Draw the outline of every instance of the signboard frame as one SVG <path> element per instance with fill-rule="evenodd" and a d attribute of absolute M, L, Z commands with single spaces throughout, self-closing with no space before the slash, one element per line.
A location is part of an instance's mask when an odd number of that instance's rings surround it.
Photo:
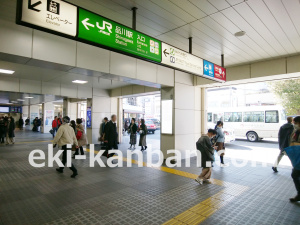
<path fill-rule="evenodd" d="M 102 17 L 113 22 L 121 25 L 129 29 L 134 29 L 132 28 L 101 15 L 86 9 L 64 0 L 59 0 L 61 1 L 77 7 L 77 23 L 76 34 L 74 37 L 66 34 L 42 27 L 29 23 L 22 21 L 22 12 L 23 0 L 17 0 L 16 24 L 25 26 L 34 29 L 45 32 L 72 40 L 84 43 L 93 46 L 102 48 L 107 50 L 125 55 L 149 62 L 176 70 L 189 73 L 199 77 L 201 77 L 221 83 L 225 82 L 225 81 L 204 75 L 205 74 L 201 75 L 175 67 L 162 63 L 163 50 L 161 50 L 161 62 L 159 62 L 149 59 L 133 54 L 123 51 L 97 43 L 83 39 L 78 37 L 79 19 L 79 8 L 83 9 L 89 12 Z M 186 51 L 172 45 L 164 42 L 137 30 L 137 32 L 150 38 L 160 41 L 162 49 L 163 43 L 187 53 L 190 54 L 190 53 Z M 198 58 L 202 59 L 204 63 L 204 59 L 200 57 L 192 54 L 191 55 Z M 215 65 L 217 65 L 207 60 L 207 61 Z"/>

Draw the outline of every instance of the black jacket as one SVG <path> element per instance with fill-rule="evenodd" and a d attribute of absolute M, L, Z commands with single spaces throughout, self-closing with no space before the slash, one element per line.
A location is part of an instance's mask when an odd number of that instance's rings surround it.
<path fill-rule="evenodd" d="M 134 122 L 134 124 L 131 123 L 128 129 L 131 134 L 136 134 L 137 130 L 137 126 Z"/>
<path fill-rule="evenodd" d="M 201 153 L 201 165 L 203 168 L 212 167 L 207 165 L 207 162 L 211 162 L 214 161 L 214 149 L 211 144 L 210 138 L 206 135 L 202 135 L 196 143 L 196 147 Z"/>
<path fill-rule="evenodd" d="M 14 131 L 15 129 L 15 124 L 14 120 L 11 120 L 9 124 L 8 122 L 8 128 L 7 133 L 8 131 L 8 135 L 11 139 L 11 137 L 15 137 Z"/>
<path fill-rule="evenodd" d="M 290 143 L 290 141 L 291 135 L 294 129 L 294 127 L 292 123 L 287 123 L 281 126 L 278 134 L 279 148 L 282 152 L 286 147 L 289 147 Z"/>
<path fill-rule="evenodd" d="M 111 121 L 109 121 L 105 126 L 104 132 L 105 134 L 105 142 L 106 140 L 109 146 L 113 146 L 117 145 L 118 139 L 118 135 L 117 130 L 116 123 L 114 123 Z"/>

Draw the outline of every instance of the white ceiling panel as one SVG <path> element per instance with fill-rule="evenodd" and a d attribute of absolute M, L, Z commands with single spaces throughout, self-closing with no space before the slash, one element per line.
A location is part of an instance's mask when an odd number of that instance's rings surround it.
<path fill-rule="evenodd" d="M 188 23 L 193 21 L 197 19 L 194 17 L 186 11 L 169 1 L 167 0 L 162 0 L 164 1 L 158 0 L 148 0 L 169 12 L 175 15 L 180 15 L 180 17 L 184 22 Z"/>
<path fill-rule="evenodd" d="M 239 4 L 245 1 L 243 0 L 226 0 L 231 6 Z"/>
<path fill-rule="evenodd" d="M 219 10 L 222 10 L 229 7 L 231 6 L 225 1 L 227 0 L 208 0 L 213 6 Z"/>
<path fill-rule="evenodd" d="M 262 0 L 248 0 L 247 3 L 255 13 L 271 32 L 284 47 L 288 52 L 290 54 L 296 53 L 296 49 L 295 48 L 290 41 L 287 36 L 281 28 L 280 26 L 277 22 L 274 17 L 265 4 Z M 277 1 L 279 0 L 274 0 Z"/>
<path fill-rule="evenodd" d="M 265 25 L 254 12 L 246 3 L 242 3 L 244 4 L 239 4 L 233 7 L 239 15 L 245 19 L 252 28 L 256 30 L 258 34 L 272 46 L 276 51 L 279 55 L 283 55 L 288 54 L 288 53 L 275 37 L 269 30 Z"/>
<path fill-rule="evenodd" d="M 284 31 L 290 41 L 298 52 L 300 51 L 300 38 L 299 34 L 296 29 L 284 6 L 282 2 L 283 1 L 265 0 L 264 1 L 278 23 L 283 31 Z M 290 0 L 292 2 L 296 0 Z"/>
<path fill-rule="evenodd" d="M 208 15 L 212 14 L 218 11 L 219 10 L 206 0 L 187 0 L 190 2 L 201 10 Z"/>
<path fill-rule="evenodd" d="M 251 42 L 254 42 L 258 51 L 260 49 L 264 51 L 263 52 L 264 57 L 268 57 L 277 56 L 279 55 L 273 47 L 264 39 L 263 38 L 256 30 L 237 13 L 234 8 L 229 8 L 222 11 L 223 16 L 224 15 L 241 30 L 245 31 L 247 36 L 251 39 Z"/>
<path fill-rule="evenodd" d="M 299 35 L 300 33 L 300 1 L 294 0 L 282 0 L 284 6 L 288 13 L 289 17 L 292 21 L 294 25 L 298 32 Z"/>
<path fill-rule="evenodd" d="M 184 5 L 184 10 L 186 11 L 195 18 L 199 19 L 204 17 L 208 15 L 205 13 L 204 12 L 189 1 L 187 0 L 170 0 L 171 2 L 180 8 L 182 8 Z"/>

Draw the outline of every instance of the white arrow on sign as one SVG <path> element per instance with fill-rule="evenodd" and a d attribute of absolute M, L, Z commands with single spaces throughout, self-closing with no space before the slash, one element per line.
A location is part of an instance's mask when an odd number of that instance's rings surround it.
<path fill-rule="evenodd" d="M 89 27 L 87 26 L 94 27 L 95 27 L 95 25 L 88 23 L 89 19 L 90 18 L 87 18 L 83 20 L 82 23 L 88 31 L 89 29 Z"/>
<path fill-rule="evenodd" d="M 206 69 L 204 70 L 208 70 L 208 68 L 206 64 L 204 68 Z"/>

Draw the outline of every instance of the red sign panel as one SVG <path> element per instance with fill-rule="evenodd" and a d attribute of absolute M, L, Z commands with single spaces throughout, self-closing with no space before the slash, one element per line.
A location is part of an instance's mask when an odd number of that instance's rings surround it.
<path fill-rule="evenodd" d="M 214 65 L 214 77 L 217 79 L 221 80 L 226 81 L 226 69 L 217 65 Z"/>

